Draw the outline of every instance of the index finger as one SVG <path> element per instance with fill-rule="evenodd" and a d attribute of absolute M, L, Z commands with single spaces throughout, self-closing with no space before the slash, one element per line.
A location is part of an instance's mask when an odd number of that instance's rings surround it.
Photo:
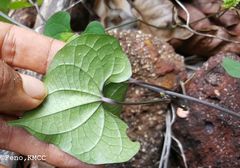
<path fill-rule="evenodd" d="M 46 72 L 47 68 L 57 51 L 64 46 L 64 43 L 60 41 L 52 39 L 36 33 L 36 32 L 18 27 L 17 26 L 1 22 L 0 23 L 0 59 L 2 59 L 8 64 L 15 67 L 32 70 L 36 72 L 44 74 Z"/>

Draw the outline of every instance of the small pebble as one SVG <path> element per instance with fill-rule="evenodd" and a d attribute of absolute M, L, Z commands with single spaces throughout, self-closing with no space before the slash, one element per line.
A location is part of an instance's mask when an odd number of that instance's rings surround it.
<path fill-rule="evenodd" d="M 184 109 L 179 107 L 179 109 L 178 107 L 176 112 L 178 117 L 183 118 L 187 118 L 189 114 L 189 111 L 188 110 L 184 110 Z"/>

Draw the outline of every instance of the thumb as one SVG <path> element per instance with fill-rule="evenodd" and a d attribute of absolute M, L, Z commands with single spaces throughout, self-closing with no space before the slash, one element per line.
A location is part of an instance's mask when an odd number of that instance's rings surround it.
<path fill-rule="evenodd" d="M 30 76 L 24 75 L 18 73 L 9 66 L 0 60 L 0 112 L 12 115 L 17 115 L 13 113 L 16 112 L 21 112 L 25 111 L 30 110 L 36 107 L 42 102 L 46 95 L 46 90 L 42 82 L 41 81 Z"/>

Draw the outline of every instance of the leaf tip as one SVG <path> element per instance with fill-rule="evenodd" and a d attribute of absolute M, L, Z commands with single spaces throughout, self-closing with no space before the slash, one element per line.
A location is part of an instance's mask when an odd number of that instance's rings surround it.
<path fill-rule="evenodd" d="M 100 22 L 96 21 L 92 21 L 94 22 L 90 22 L 87 26 L 84 32 L 84 33 L 93 34 L 105 34 L 105 30 L 103 26 Z"/>

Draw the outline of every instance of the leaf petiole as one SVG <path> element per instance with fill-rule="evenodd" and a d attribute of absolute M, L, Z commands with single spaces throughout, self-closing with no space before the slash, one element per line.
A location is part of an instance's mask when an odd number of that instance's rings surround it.
<path fill-rule="evenodd" d="M 137 102 L 123 102 L 114 100 L 106 97 L 102 97 L 102 101 L 106 103 L 108 103 L 114 105 L 136 105 L 149 104 L 153 104 L 162 102 L 169 103 L 171 102 L 171 99 L 165 98 L 155 99 L 153 100 L 149 100 Z"/>

